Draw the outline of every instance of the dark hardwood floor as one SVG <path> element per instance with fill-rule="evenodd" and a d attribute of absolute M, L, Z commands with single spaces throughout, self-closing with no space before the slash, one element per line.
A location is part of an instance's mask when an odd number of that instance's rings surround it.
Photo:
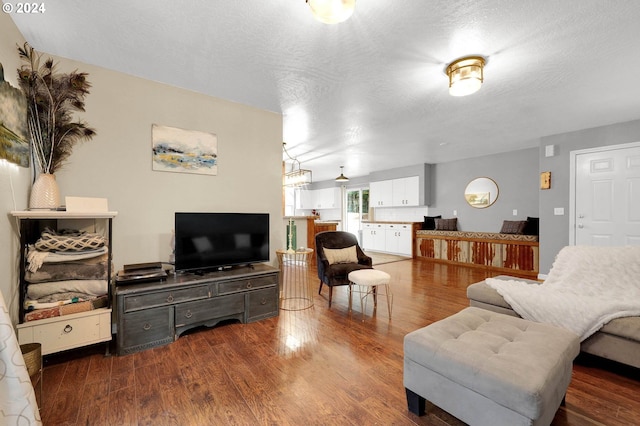
<path fill-rule="evenodd" d="M 443 265 L 421 260 L 407 260 L 375 266 L 391 274 L 394 298 L 392 317 L 389 321 L 384 298 L 374 313 L 370 302 L 363 322 L 357 302 L 351 315 L 348 311 L 347 287 L 335 288 L 332 309 L 327 308 L 327 288 L 318 296 L 315 269 L 309 271 L 315 297 L 315 307 L 295 312 L 281 311 L 280 316 L 250 324 L 232 323 L 189 332 L 170 345 L 130 355 L 105 357 L 103 345 L 46 357 L 41 413 L 45 425 L 402 425 L 461 425 L 457 419 L 431 405 L 426 416 L 418 417 L 407 411 L 403 382 L 403 338 L 407 333 L 450 315 L 468 306 L 465 287 L 486 277 L 483 270 Z M 566 405 L 557 412 L 553 425 L 640 425 L 640 375 L 638 370 L 580 356 L 575 363 L 573 378 L 566 397 Z"/>

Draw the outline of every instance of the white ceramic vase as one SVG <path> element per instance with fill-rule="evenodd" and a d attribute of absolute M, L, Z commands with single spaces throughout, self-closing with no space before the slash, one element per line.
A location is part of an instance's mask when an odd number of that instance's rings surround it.
<path fill-rule="evenodd" d="M 55 209 L 59 207 L 60 203 L 60 195 L 58 185 L 54 174 L 40 173 L 32 187 L 30 196 L 29 207 L 32 209 Z"/>

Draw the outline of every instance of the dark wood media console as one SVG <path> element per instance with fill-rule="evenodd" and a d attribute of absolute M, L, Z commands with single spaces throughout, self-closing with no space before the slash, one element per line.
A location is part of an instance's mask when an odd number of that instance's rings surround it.
<path fill-rule="evenodd" d="M 173 342 L 185 331 L 198 326 L 213 326 L 224 320 L 234 319 L 244 323 L 256 321 L 278 315 L 279 287 L 279 270 L 266 264 L 260 264 L 250 267 L 242 267 L 200 275 L 192 274 L 181 274 L 170 276 L 167 280 L 129 285 L 120 285 L 116 288 L 117 328 L 117 355 L 124 355 L 167 344 Z"/>

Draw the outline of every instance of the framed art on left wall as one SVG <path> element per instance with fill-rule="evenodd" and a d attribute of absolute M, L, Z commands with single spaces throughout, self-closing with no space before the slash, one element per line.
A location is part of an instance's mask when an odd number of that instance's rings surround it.
<path fill-rule="evenodd" d="M 11 86 L 9 82 L 5 81 L 2 64 L 0 64 L 0 158 L 23 167 L 29 167 L 29 145 L 27 137 L 27 102 L 23 92 L 19 89 Z"/>

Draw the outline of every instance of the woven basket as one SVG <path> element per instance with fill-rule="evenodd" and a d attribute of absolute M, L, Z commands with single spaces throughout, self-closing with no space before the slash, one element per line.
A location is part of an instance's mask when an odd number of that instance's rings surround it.
<path fill-rule="evenodd" d="M 19 345 L 30 377 L 34 376 L 36 374 L 40 371 L 42 364 L 41 347 L 41 343 L 30 343 L 21 345 Z"/>

